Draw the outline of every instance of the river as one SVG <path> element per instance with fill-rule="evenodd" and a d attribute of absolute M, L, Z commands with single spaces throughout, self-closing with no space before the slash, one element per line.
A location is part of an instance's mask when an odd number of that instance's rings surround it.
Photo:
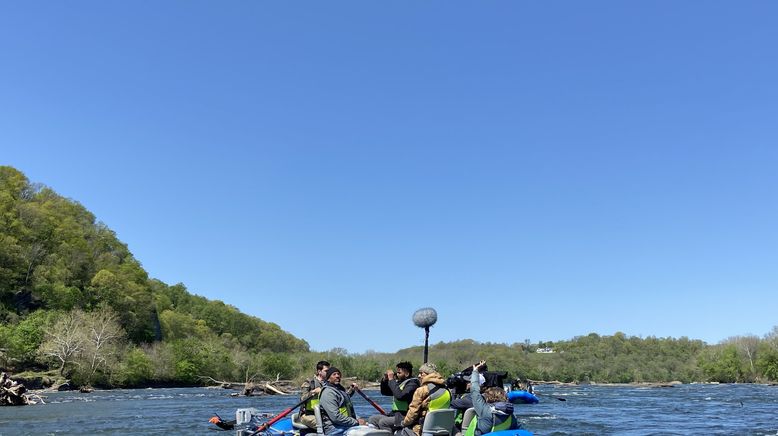
<path fill-rule="evenodd" d="M 682 385 L 669 388 L 646 388 L 627 386 L 564 386 L 540 385 L 536 387 L 542 402 L 534 405 L 516 405 L 516 414 L 525 428 L 539 435 L 605 434 L 622 435 L 687 435 L 691 434 L 750 435 L 778 435 L 778 387 L 759 385 L 723 385 Z M 235 432 L 214 432 L 215 427 L 207 421 L 215 413 L 233 419 L 236 408 L 253 407 L 269 413 L 278 412 L 295 403 L 295 398 L 287 396 L 230 397 L 228 390 L 199 388 L 119 390 L 98 391 L 88 394 L 65 392 L 47 394 L 47 404 L 21 407 L 0 407 L 0 435 L 99 434 L 141 435 L 174 434 L 231 435 Z M 376 412 L 362 397 L 354 396 L 354 403 L 359 416 L 367 416 Z M 389 402 L 376 391 L 365 392 L 384 407 L 389 408 Z"/>

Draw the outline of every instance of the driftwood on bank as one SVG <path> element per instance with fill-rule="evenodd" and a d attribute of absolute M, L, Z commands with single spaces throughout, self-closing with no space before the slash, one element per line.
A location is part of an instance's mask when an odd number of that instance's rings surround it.
<path fill-rule="evenodd" d="M 300 386 L 291 380 L 281 380 L 278 374 L 275 380 L 239 382 L 218 380 L 208 376 L 199 376 L 200 379 L 214 387 L 237 390 L 240 392 L 234 392 L 229 395 L 234 396 L 277 395 L 291 395 L 300 391 Z M 365 388 L 378 387 L 381 383 L 364 381 L 358 381 L 356 377 L 350 377 L 342 379 L 346 382 L 358 382 L 361 387 Z"/>
<path fill-rule="evenodd" d="M 200 376 L 202 380 L 225 389 L 236 389 L 240 391 L 240 394 L 236 393 L 230 395 L 234 396 L 241 395 L 249 396 L 266 394 L 269 395 L 289 395 L 298 388 L 291 380 L 280 380 L 277 375 L 276 380 L 262 381 L 255 382 L 251 381 L 245 383 L 217 380 L 211 377 L 205 376 Z"/>
<path fill-rule="evenodd" d="M 271 394 L 282 395 L 289 395 L 289 393 L 281 390 L 277 388 L 270 383 L 265 381 L 263 389 L 265 393 Z"/>
<path fill-rule="evenodd" d="M 25 393 L 27 390 L 23 384 L 17 381 L 12 380 L 4 371 L 0 375 L 0 406 L 13 406 L 35 404 L 38 402 Z M 40 402 L 43 402 L 41 398 L 36 396 Z"/>

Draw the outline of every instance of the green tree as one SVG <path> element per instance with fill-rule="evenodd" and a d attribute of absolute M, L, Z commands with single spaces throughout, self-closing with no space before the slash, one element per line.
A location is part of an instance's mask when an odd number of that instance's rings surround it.
<path fill-rule="evenodd" d="M 756 366 L 763 376 L 769 380 L 774 381 L 778 380 L 778 350 L 769 344 L 764 342 L 760 347 L 760 348 L 756 362 Z"/>
<path fill-rule="evenodd" d="M 154 369 L 152 360 L 142 349 L 135 347 L 131 347 L 124 356 L 120 366 L 117 371 L 115 377 L 116 384 L 120 386 L 138 386 L 154 380 Z"/>
<path fill-rule="evenodd" d="M 45 336 L 45 331 L 52 323 L 56 314 L 52 312 L 43 310 L 39 310 L 22 319 L 18 324 L 10 325 L 0 326 L 0 341 L 3 345 L 0 348 L 6 348 L 7 358 L 9 362 L 15 367 L 25 368 L 34 365 L 38 355 L 38 350 Z"/>
<path fill-rule="evenodd" d="M 292 378 L 297 374 L 297 369 L 289 355 L 284 353 L 266 353 L 261 356 L 260 365 L 260 373 L 269 379 L 283 379 L 287 380 Z"/>
<path fill-rule="evenodd" d="M 736 346 L 730 344 L 711 349 L 706 354 L 702 356 L 700 366 L 702 367 L 704 375 L 711 381 L 730 383 L 742 381 L 743 377 L 743 372 L 740 358 Z"/>

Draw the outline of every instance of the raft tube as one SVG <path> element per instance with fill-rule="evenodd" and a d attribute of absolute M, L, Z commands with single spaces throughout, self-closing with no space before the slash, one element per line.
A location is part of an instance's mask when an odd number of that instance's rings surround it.
<path fill-rule="evenodd" d="M 286 418 L 278 421 L 269 427 L 265 432 L 275 435 L 290 435 L 294 433 L 294 430 L 291 418 Z"/>
<path fill-rule="evenodd" d="M 488 436 L 486 435 L 493 436 L 533 436 L 533 433 L 529 431 L 521 429 L 514 430 L 505 430 L 487 433 L 482 436 Z"/>
<path fill-rule="evenodd" d="M 535 404 L 539 402 L 538 397 L 533 394 L 523 390 L 515 390 L 507 392 L 507 397 L 510 402 L 514 404 Z"/>

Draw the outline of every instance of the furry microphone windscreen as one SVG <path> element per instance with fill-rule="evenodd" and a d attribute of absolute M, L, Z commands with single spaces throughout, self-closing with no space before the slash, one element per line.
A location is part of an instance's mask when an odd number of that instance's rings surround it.
<path fill-rule="evenodd" d="M 430 307 L 418 309 L 413 315 L 413 321 L 415 325 L 421 328 L 425 328 L 431 326 L 436 323 L 437 319 L 437 311 Z"/>

